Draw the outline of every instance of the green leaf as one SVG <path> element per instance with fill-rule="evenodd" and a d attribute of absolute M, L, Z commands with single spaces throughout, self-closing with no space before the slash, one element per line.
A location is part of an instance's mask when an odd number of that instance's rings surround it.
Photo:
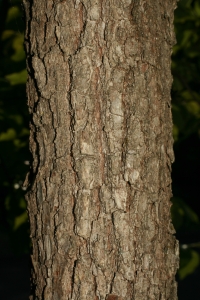
<path fill-rule="evenodd" d="M 9 9 L 6 21 L 8 23 L 15 19 L 18 19 L 16 18 L 20 17 L 21 13 L 19 7 L 15 6 L 13 6 Z"/>
<path fill-rule="evenodd" d="M 195 13 L 199 18 L 200 16 L 200 4 L 196 1 L 194 5 Z"/>
<path fill-rule="evenodd" d="M 185 103 L 186 108 L 188 111 L 188 112 L 197 117 L 200 117 L 200 107 L 199 103 L 198 103 L 195 101 L 189 101 L 186 105 Z"/>
<path fill-rule="evenodd" d="M 14 139 L 15 137 L 16 139 L 16 135 L 17 135 L 15 130 L 12 128 L 10 128 L 6 131 L 8 132 L 1 133 L 0 136 L 0 141 L 9 141 Z"/>
<path fill-rule="evenodd" d="M 173 125 L 173 135 L 174 141 L 177 141 L 178 139 L 179 134 L 179 130 L 177 126 L 174 124 Z"/>
<path fill-rule="evenodd" d="M 190 250 L 185 250 L 181 251 L 184 253 L 180 256 L 182 256 L 182 262 L 184 262 L 184 265 L 179 269 L 178 273 L 180 280 L 182 280 L 189 275 L 193 273 L 198 266 L 200 262 L 200 258 L 198 252 L 188 249 Z M 189 258 L 188 255 L 188 251 L 189 253 Z"/>
<path fill-rule="evenodd" d="M 20 226 L 26 222 L 28 218 L 27 213 L 25 210 L 21 215 L 17 216 L 14 220 L 14 225 L 13 229 L 14 231 L 18 229 Z"/>
<path fill-rule="evenodd" d="M 11 85 L 15 85 L 22 84 L 26 83 L 27 79 L 27 73 L 26 69 L 23 70 L 17 73 L 13 73 L 6 76 L 6 78 L 10 83 Z"/>
<path fill-rule="evenodd" d="M 10 38 L 11 38 L 16 34 L 14 30 L 4 30 L 2 34 L 2 41 L 6 40 Z"/>
<path fill-rule="evenodd" d="M 173 197 L 171 200 L 173 204 L 171 208 L 172 220 L 176 231 L 177 231 L 182 228 L 182 227 L 187 226 L 187 228 L 193 224 L 199 224 L 199 219 L 197 215 L 181 198 L 177 197 Z"/>
<path fill-rule="evenodd" d="M 25 59 L 25 54 L 23 44 L 24 38 L 23 34 L 16 34 L 14 40 L 13 38 L 12 47 L 14 51 L 14 53 L 11 57 L 11 60 L 15 61 L 18 62 L 16 61 L 21 61 Z"/>

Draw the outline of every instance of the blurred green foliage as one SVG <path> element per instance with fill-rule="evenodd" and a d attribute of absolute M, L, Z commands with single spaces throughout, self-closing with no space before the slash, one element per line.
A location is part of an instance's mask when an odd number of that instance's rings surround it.
<path fill-rule="evenodd" d="M 200 0 L 179 0 L 178 7 L 175 12 L 175 31 L 177 40 L 177 44 L 174 46 L 172 58 L 172 71 L 174 80 L 172 90 L 172 105 L 173 121 L 174 125 L 173 130 L 174 140 L 175 162 L 173 166 L 172 179 L 173 192 L 174 196 L 172 199 L 173 204 L 172 209 L 172 217 L 174 226 L 181 244 L 180 253 L 180 268 L 178 273 L 179 279 L 183 279 L 194 271 L 199 266 L 200 260 L 199 244 L 200 240 L 200 224 L 199 220 L 200 214 L 200 201 L 199 197 L 200 175 Z"/>
<path fill-rule="evenodd" d="M 179 143 L 195 132 L 198 132 L 200 128 L 200 0 L 180 0 L 178 3 L 178 7 L 175 12 L 175 31 L 177 40 L 177 44 L 174 46 L 172 60 L 172 71 L 174 79 L 173 87 L 172 91 L 174 131 L 174 136 L 175 142 Z"/>
<path fill-rule="evenodd" d="M 0 5 L 0 10 L 1 14 L 0 19 L 1 24 L 0 57 L 0 218 L 0 227 L 1 253 L 6 253 L 12 249 L 16 253 L 29 252 L 29 225 L 27 221 L 26 204 L 24 197 L 24 191 L 22 185 L 28 168 L 28 164 L 30 160 L 30 155 L 28 149 L 28 138 L 29 134 L 28 125 L 28 113 L 26 103 L 25 85 L 27 77 L 25 59 L 25 54 L 23 46 L 24 30 L 24 25 L 22 19 L 21 1 L 13 1 L 8 5 L 9 1 L 1 0 Z"/>
<path fill-rule="evenodd" d="M 184 238 L 190 236 L 200 236 L 200 224 L 199 219 L 200 213 L 196 187 L 199 183 L 194 180 L 190 190 L 184 189 L 184 185 L 190 184 L 189 179 L 182 176 L 184 168 L 189 175 L 195 172 L 193 168 L 200 166 L 199 150 L 200 118 L 200 0 L 180 0 L 175 15 L 175 28 L 177 40 L 172 57 L 172 71 L 174 78 L 172 93 L 172 107 L 174 127 L 173 132 L 175 142 L 174 146 L 176 161 L 173 167 L 173 196 L 172 216 L 174 225 L 181 243 L 181 257 L 179 273 L 179 279 L 183 279 L 197 268 L 200 261 L 199 244 L 200 240 L 184 242 Z M 29 166 L 30 156 L 28 149 L 28 110 L 26 104 L 25 86 L 27 75 L 25 65 L 25 55 L 23 45 L 23 36 L 24 26 L 22 18 L 21 0 L 14 0 L 8 5 L 8 0 L 0 0 L 0 33 L 1 37 L 0 44 L 0 158 L 0 239 L 8 235 L 12 248 L 17 253 L 28 252 L 30 244 L 29 237 L 29 227 L 24 196 L 24 192 L 22 184 Z M 8 251 L 5 245 L 5 249 L 1 247 L 1 252 Z"/>
<path fill-rule="evenodd" d="M 182 280 L 188 276 L 189 275 L 193 273 L 198 266 L 200 262 L 200 257 L 198 252 L 190 248 L 180 249 L 180 256 L 181 258 L 180 263 L 180 267 L 178 273 L 180 281 L 181 280 Z"/>

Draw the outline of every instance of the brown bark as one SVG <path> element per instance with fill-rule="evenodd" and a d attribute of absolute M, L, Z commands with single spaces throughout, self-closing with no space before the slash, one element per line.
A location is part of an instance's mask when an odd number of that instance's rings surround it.
<path fill-rule="evenodd" d="M 42 0 L 24 1 L 26 16 L 26 35 L 25 40 L 29 77 L 27 87 L 28 103 L 32 119 L 31 123 L 30 146 L 33 157 L 32 169 L 29 176 L 29 184 L 27 196 L 33 247 L 32 261 L 34 269 L 32 278 L 33 288 L 31 299 L 76 300 L 92 299 L 109 300 L 143 300 L 147 299 L 164 300 L 177 300 L 175 276 L 178 264 L 178 246 L 176 241 L 170 215 L 171 179 L 171 164 L 173 160 L 172 139 L 172 125 L 170 101 L 171 77 L 171 53 L 174 42 L 173 17 L 176 0 L 151 0 L 147 1 L 119 0 L 72 0 L 64 1 Z"/>

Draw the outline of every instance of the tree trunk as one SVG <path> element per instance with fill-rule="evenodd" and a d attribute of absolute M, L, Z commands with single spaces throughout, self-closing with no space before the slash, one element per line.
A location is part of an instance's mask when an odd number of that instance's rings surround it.
<path fill-rule="evenodd" d="M 171 179 L 171 163 L 173 159 L 172 140 L 172 123 L 170 101 L 170 92 L 172 81 L 171 70 L 171 57 L 172 47 L 175 41 L 173 29 L 173 15 L 177 0 L 152 0 L 148 1 L 120 0 L 56 0 L 24 0 L 26 19 L 26 30 L 25 43 L 27 54 L 27 66 L 29 75 L 27 89 L 29 110 L 32 117 L 30 139 L 30 146 L 33 157 L 32 169 L 27 180 L 29 183 L 27 197 L 33 248 L 32 260 L 33 266 L 31 299 L 60 300 L 127 300 L 131 299 L 138 300 L 177 300 L 175 276 L 178 264 L 178 245 L 175 239 L 170 215 Z"/>

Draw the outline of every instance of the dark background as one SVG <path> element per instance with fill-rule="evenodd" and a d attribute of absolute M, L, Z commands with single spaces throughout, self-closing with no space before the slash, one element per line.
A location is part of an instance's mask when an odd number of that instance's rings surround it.
<path fill-rule="evenodd" d="M 21 0 L 0 0 L 0 300 L 28 300 L 30 269 L 29 255 L 31 248 L 29 237 L 29 227 L 24 196 L 25 191 L 22 185 L 30 164 L 31 158 L 28 148 L 28 140 L 29 132 L 28 127 L 29 117 L 26 102 L 25 84 L 26 80 L 25 55 L 23 46 L 24 32 L 23 10 L 21 4 Z M 178 7 L 175 13 L 175 28 L 177 40 L 172 57 L 172 71 L 174 78 L 172 93 L 172 109 L 174 126 L 173 130 L 174 140 L 175 161 L 172 174 L 173 183 L 172 214 L 173 223 L 177 233 L 176 235 L 180 242 L 180 268 L 177 274 L 179 300 L 191 299 L 196 300 L 200 299 L 200 210 L 200 0 L 183 0 L 178 2 Z"/>

